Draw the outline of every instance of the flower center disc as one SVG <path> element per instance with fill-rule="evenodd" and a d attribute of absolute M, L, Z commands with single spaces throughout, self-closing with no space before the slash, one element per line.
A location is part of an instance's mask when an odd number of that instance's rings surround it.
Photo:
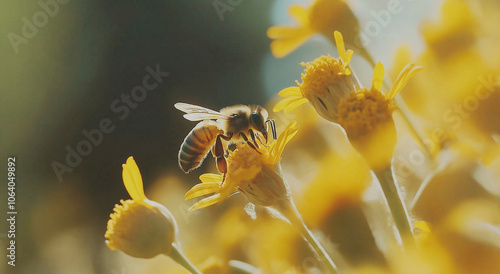
<path fill-rule="evenodd" d="M 366 135 L 375 129 L 378 125 L 386 122 L 393 118 L 391 115 L 394 107 L 393 103 L 384 96 L 380 91 L 373 89 L 370 90 L 364 89 L 357 92 L 352 92 L 345 98 L 341 99 L 339 105 L 338 118 L 338 122 L 345 130 L 350 139 L 352 139 Z"/>

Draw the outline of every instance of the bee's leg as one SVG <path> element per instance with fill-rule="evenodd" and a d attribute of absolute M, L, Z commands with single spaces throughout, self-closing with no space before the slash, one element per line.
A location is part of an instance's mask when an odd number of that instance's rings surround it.
<path fill-rule="evenodd" d="M 259 148 L 259 146 L 256 141 L 256 137 L 255 134 L 252 129 L 249 129 L 249 133 L 254 145 L 258 148 Z"/>
<path fill-rule="evenodd" d="M 250 142 L 246 135 L 242 132 L 240 132 L 240 134 L 241 136 L 248 145 L 260 154 L 260 153 L 257 149 L 252 142 Z"/>
<path fill-rule="evenodd" d="M 218 135 L 216 139 L 216 141 L 213 147 L 212 148 L 212 153 L 216 159 L 216 164 L 219 171 L 220 172 L 224 174 L 224 177 L 227 170 L 227 164 L 226 160 L 224 156 L 224 148 L 222 144 L 221 138 L 226 137 L 222 135 Z"/>
<path fill-rule="evenodd" d="M 258 149 L 259 147 L 261 145 L 265 147 L 270 147 L 267 144 L 267 136 L 263 136 L 262 134 L 256 134 L 250 129 L 249 131 L 251 135 L 253 134 L 252 138 L 254 141 L 254 142 Z M 260 145 L 259 144 L 260 142 Z"/>
<path fill-rule="evenodd" d="M 226 136 L 223 135 L 219 135 L 221 138 L 227 141 L 230 141 L 232 139 L 233 135 L 232 133 L 230 134 L 229 134 Z"/>
<path fill-rule="evenodd" d="M 277 139 L 277 134 L 275 122 L 273 119 L 269 119 L 264 123 L 269 123 L 272 133 L 274 141 L 275 140 Z"/>

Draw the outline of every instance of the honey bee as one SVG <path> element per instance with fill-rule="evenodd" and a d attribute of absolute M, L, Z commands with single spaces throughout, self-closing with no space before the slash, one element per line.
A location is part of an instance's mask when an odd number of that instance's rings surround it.
<path fill-rule="evenodd" d="M 268 113 L 263 107 L 256 105 L 236 105 L 223 108 L 219 112 L 199 106 L 185 103 L 176 103 L 174 107 L 186 113 L 183 117 L 191 121 L 201 121 L 191 130 L 182 143 L 178 156 L 179 166 L 186 174 L 199 167 L 206 157 L 211 148 L 213 156 L 216 158 L 217 167 L 220 172 L 225 174 L 227 168 L 227 164 L 224 155 L 226 150 L 222 144 L 222 140 L 234 142 L 247 142 L 251 147 L 255 149 L 259 147 L 257 140 L 264 144 L 261 137 L 267 142 L 268 135 L 267 128 L 268 122 L 271 127 L 273 139 L 276 139 L 276 130 L 274 120 L 268 119 Z"/>

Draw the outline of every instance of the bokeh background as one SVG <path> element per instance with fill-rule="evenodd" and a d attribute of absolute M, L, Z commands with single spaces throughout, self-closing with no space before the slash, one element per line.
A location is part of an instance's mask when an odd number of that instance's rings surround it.
<path fill-rule="evenodd" d="M 193 203 L 183 201 L 183 193 L 197 182 L 200 174 L 213 169 L 213 163 L 207 164 L 187 176 L 177 167 L 177 155 L 180 144 L 195 123 L 184 120 L 173 104 L 180 101 L 216 109 L 235 104 L 267 104 L 276 97 L 278 91 L 293 84 L 303 70 L 299 62 L 312 60 L 322 54 L 336 55 L 336 49 L 324 38 L 316 37 L 284 59 L 276 59 L 271 55 L 266 31 L 271 25 L 291 23 L 286 10 L 292 2 L 307 5 L 311 1 L 256 1 L 242 0 L 220 18 L 211 0 L 187 1 L 176 0 L 170 1 L 72 1 L 59 5 L 59 11 L 49 19 L 26 44 L 19 44 L 17 54 L 8 38 L 9 33 L 21 34 L 25 18 L 31 21 L 34 14 L 42 10 L 36 1 L 1 1 L 0 6 L 1 49 L 0 54 L 0 116 L 1 164 L 6 167 L 8 155 L 17 157 L 17 267 L 7 267 L 5 255 L 0 257 L 0 273 L 165 273 L 175 273 L 180 270 L 166 257 L 156 259 L 152 262 L 128 257 L 118 251 L 111 251 L 103 244 L 106 223 L 115 203 L 128 197 L 121 178 L 121 165 L 129 155 L 134 157 L 143 175 L 147 195 L 165 204 L 173 212 L 181 226 L 182 241 L 195 264 L 202 264 L 210 246 L 208 239 L 213 228 L 208 228 L 206 235 L 199 235 L 199 226 L 229 209 L 230 205 L 218 207 L 216 211 L 186 214 L 186 210 Z M 417 54 L 425 47 L 419 32 L 421 20 L 437 18 L 441 1 L 402 1 L 403 10 L 368 46 L 373 55 L 386 64 L 392 64 L 396 49 L 405 43 Z M 55 162 L 65 164 L 66 147 L 75 148 L 85 137 L 81 131 L 95 129 L 103 118 L 111 119 L 115 128 L 113 132 L 104 135 L 103 141 L 70 172 L 62 175 L 62 182 L 57 177 L 51 165 Z M 147 67 L 158 66 L 169 75 L 121 121 L 111 109 L 111 103 L 142 83 Z M 350 4 L 361 24 L 371 19 L 370 11 L 383 9 L 389 1 L 351 0 Z M 371 69 L 366 62 L 355 56 L 352 66 L 358 66 L 362 82 L 369 83 Z M 1 185 L 0 208 L 6 208 L 6 187 Z M 0 233 L 2 248 L 6 242 L 5 226 L 3 221 Z M 239 246 L 234 249 L 234 259 L 245 259 Z M 234 197 L 234 203 L 245 205 L 244 197 Z M 0 168 L 1 177 L 6 178 L 5 168 Z M 241 211 L 245 222 L 252 221 Z M 297 243 L 300 248 L 307 249 L 304 243 Z M 228 230 L 243 233 L 247 230 Z"/>

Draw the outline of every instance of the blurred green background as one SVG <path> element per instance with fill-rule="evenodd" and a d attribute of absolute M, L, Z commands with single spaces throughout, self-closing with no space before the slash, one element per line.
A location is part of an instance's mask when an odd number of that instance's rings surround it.
<path fill-rule="evenodd" d="M 269 52 L 269 42 L 265 34 L 269 24 L 269 1 L 243 1 L 231 11 L 224 13 L 222 22 L 211 1 L 70 1 L 66 4 L 58 3 L 53 17 L 48 16 L 46 23 L 34 14 L 44 10 L 36 1 L 10 2 L 5 0 L 0 4 L 2 33 L 1 68 L 1 146 L 3 167 L 7 167 L 7 155 L 17 156 L 17 266 L 7 268 L 5 255 L 0 259 L 2 272 L 37 273 L 58 273 L 66 268 L 57 264 L 70 264 L 76 273 L 109 273 L 112 269 L 121 270 L 118 266 L 107 265 L 102 258 L 106 223 L 115 203 L 128 197 L 121 180 L 121 164 L 132 154 L 141 167 L 146 189 L 153 179 L 165 172 L 183 174 L 177 167 L 177 152 L 185 136 L 195 124 L 184 120 L 180 112 L 173 108 L 174 102 L 183 101 L 216 109 L 238 103 L 266 103 L 260 71 L 262 57 Z M 76 149 L 78 143 L 86 139 L 81 130 L 95 130 L 103 118 L 109 118 L 115 127 L 114 131 L 103 136 L 102 142 L 69 173 L 64 173 L 60 183 L 51 165 L 55 161 L 65 165 L 66 146 Z M 158 87 L 148 93 L 144 100 L 122 120 L 111 109 L 111 103 L 142 83 L 148 66 L 154 68 L 158 63 L 162 71 L 171 73 Z M 17 46 L 17 54 L 9 38 L 9 32 L 22 36 L 24 20 L 41 20 L 36 34 Z M 58 240 L 66 239 L 67 250 L 53 247 L 53 242 L 68 231 L 76 231 L 77 237 L 68 236 Z M 84 259 L 75 248 L 81 245 L 81 254 L 91 251 L 92 257 Z M 194 184 L 202 168 L 191 176 Z M 3 244 L 6 237 L 4 227 L 0 230 Z M 2 179 L 6 176 L 2 167 Z"/>

